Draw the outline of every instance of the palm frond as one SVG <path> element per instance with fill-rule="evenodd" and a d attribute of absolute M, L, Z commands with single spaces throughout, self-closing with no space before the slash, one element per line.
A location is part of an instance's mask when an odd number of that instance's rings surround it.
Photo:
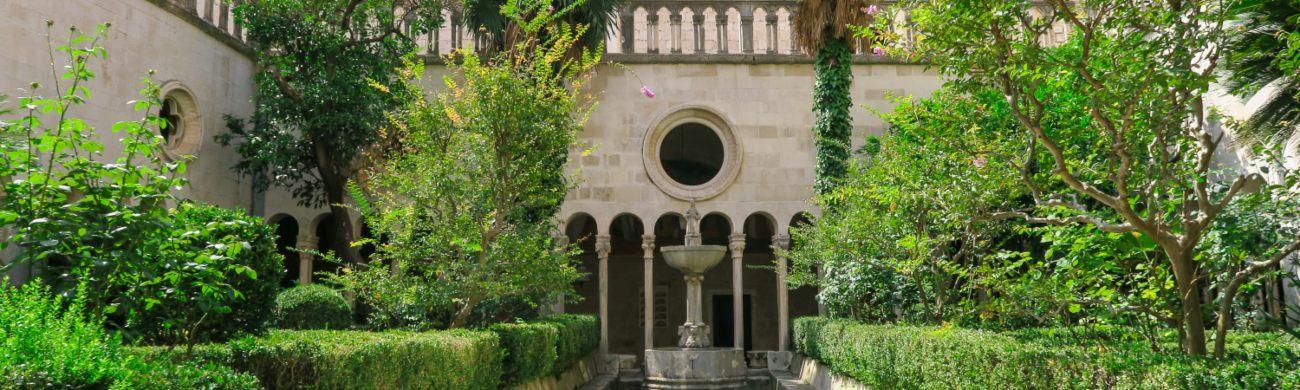
<path fill-rule="evenodd" d="M 867 7 L 874 2 L 867 0 L 802 0 L 792 18 L 793 29 L 795 34 L 795 45 L 809 53 L 815 53 L 821 50 L 828 40 L 841 39 L 848 43 L 850 50 L 857 51 L 856 40 L 850 39 L 852 32 L 847 28 L 851 25 L 865 25 L 871 20 L 867 12 Z"/>
<path fill-rule="evenodd" d="M 1222 82 L 1226 92 L 1244 99 L 1249 99 L 1263 93 L 1269 94 L 1264 102 L 1236 131 L 1236 137 L 1241 146 L 1272 142 L 1284 142 L 1295 134 L 1300 116 L 1300 85 L 1297 81 L 1294 69 L 1296 48 L 1290 38 L 1292 34 L 1300 34 L 1300 2 L 1289 0 L 1247 0 L 1239 3 L 1234 10 L 1238 13 L 1236 30 L 1225 44 L 1226 58 Z"/>

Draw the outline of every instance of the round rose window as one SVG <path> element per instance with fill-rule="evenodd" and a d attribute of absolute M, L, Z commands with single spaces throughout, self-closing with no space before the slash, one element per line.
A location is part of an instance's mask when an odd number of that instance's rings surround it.
<path fill-rule="evenodd" d="M 665 172 L 673 180 L 684 185 L 693 186 L 704 184 L 715 178 L 723 166 L 725 153 L 722 142 L 714 130 L 707 126 L 699 123 L 687 123 L 678 126 L 669 131 L 660 144 L 659 157 Z"/>

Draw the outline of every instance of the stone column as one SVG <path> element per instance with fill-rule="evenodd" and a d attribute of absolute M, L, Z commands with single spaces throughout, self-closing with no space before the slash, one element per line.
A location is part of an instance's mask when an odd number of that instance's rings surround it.
<path fill-rule="evenodd" d="M 311 284 L 313 271 L 313 261 L 314 257 L 311 253 L 299 252 L 299 258 L 300 264 L 298 285 L 306 285 Z M 304 250 L 317 250 L 318 240 L 315 236 L 301 235 L 298 238 L 297 248 Z"/>
<path fill-rule="evenodd" d="M 784 256 L 774 251 L 777 260 L 776 271 L 778 318 L 778 351 L 787 351 L 788 339 L 789 335 L 788 330 L 789 319 L 788 306 L 788 286 L 785 281 L 787 272 L 787 261 Z M 773 237 L 773 249 L 785 250 L 789 248 L 790 238 L 788 234 L 778 234 Z"/>
<path fill-rule="evenodd" d="M 644 344 L 646 350 L 654 347 L 653 337 L 654 319 L 653 314 L 654 310 L 653 301 L 653 263 L 655 243 L 655 236 L 652 234 L 645 234 L 642 238 L 642 244 L 644 264 L 644 296 L 643 300 L 644 308 L 643 318 L 644 324 Z"/>
<path fill-rule="evenodd" d="M 564 225 L 562 222 L 560 225 L 559 231 L 552 234 L 554 250 L 563 254 L 568 250 L 569 241 L 568 236 L 563 233 Z M 562 293 L 558 293 L 547 309 L 548 314 L 561 314 L 565 312 L 565 295 Z"/>
<path fill-rule="evenodd" d="M 743 257 L 745 246 L 745 234 L 741 233 L 736 233 L 729 236 L 729 248 L 731 252 L 732 260 L 732 281 L 733 303 L 733 347 L 736 349 L 744 349 L 744 337 L 743 287 Z"/>
<path fill-rule="evenodd" d="M 608 355 L 608 335 L 609 325 L 608 309 L 609 305 L 608 300 L 608 259 L 611 251 L 610 236 L 607 234 L 601 234 L 596 236 L 595 249 L 599 258 L 598 268 L 599 290 L 600 343 L 599 346 L 601 356 Z"/>

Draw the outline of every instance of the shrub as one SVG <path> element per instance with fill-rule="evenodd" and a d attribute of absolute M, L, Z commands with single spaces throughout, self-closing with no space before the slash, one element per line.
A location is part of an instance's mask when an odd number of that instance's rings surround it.
<path fill-rule="evenodd" d="M 117 339 L 112 338 L 94 321 L 82 316 L 79 306 L 74 304 L 69 310 L 60 309 L 65 303 L 62 298 L 48 298 L 48 289 L 32 283 L 20 288 L 7 287 L 7 281 L 0 280 L 0 334 L 3 338 L 0 344 L 0 383 L 19 384 L 15 387 L 73 387 L 107 387 L 125 370 Z"/>
<path fill-rule="evenodd" d="M 58 297 L 48 297 L 48 287 L 32 283 L 20 288 L 0 287 L 0 388 L 103 388 L 126 389 L 221 389 L 238 390 L 259 388 L 255 378 L 215 364 L 198 364 L 185 362 L 155 361 L 130 353 L 121 346 L 118 338 L 109 335 L 99 324 L 97 319 L 82 314 L 79 302 L 73 302 L 66 310 L 61 307 L 68 302 Z"/>
<path fill-rule="evenodd" d="M 226 340 L 238 334 L 262 332 L 271 320 L 271 303 L 279 289 L 279 282 L 283 269 L 280 256 L 276 250 L 275 229 L 243 211 L 185 202 L 171 212 L 170 236 L 154 248 L 153 270 L 140 279 L 123 278 L 137 282 L 128 289 L 132 309 L 139 309 L 139 314 L 129 318 L 126 328 L 150 341 L 176 343 Z M 151 277 L 147 275 L 161 275 L 165 277 Z"/>
<path fill-rule="evenodd" d="M 1143 343 L 1124 342 L 1122 338 L 1085 336 L 1081 338 L 1063 339 L 1071 332 L 1058 330 L 1049 337 L 1039 330 L 1004 333 L 944 327 L 868 325 L 848 321 L 819 318 L 800 318 L 794 322 L 796 350 L 829 365 L 836 372 L 856 379 L 869 388 L 896 388 L 907 389 L 930 388 L 990 388 L 1013 389 L 1040 388 L 1048 384 L 1069 384 L 1074 388 L 1293 388 L 1300 385 L 1300 346 L 1275 338 L 1261 343 L 1257 338 L 1249 343 L 1241 342 L 1229 359 L 1220 360 L 1192 357 L 1178 353 L 1176 347 L 1165 353 L 1155 351 Z"/>
<path fill-rule="evenodd" d="M 342 295 L 337 291 L 325 286 L 313 284 L 295 287 L 281 292 L 275 299 L 275 317 L 277 327 L 288 329 L 345 329 L 351 324 L 351 309 Z"/>
<path fill-rule="evenodd" d="M 504 355 L 502 366 L 503 375 L 502 382 L 506 385 L 511 385 L 548 375 L 556 370 L 558 332 L 560 326 L 548 323 L 521 323 L 515 324 L 502 323 L 493 325 L 489 329 L 498 335 Z"/>
<path fill-rule="evenodd" d="M 235 368 L 255 375 L 265 387 L 272 389 L 301 388 L 418 388 L 441 389 L 495 389 L 500 385 L 502 355 L 497 346 L 497 334 L 485 331 L 458 330 L 435 332 L 408 332 L 402 331 L 372 332 L 325 330 L 272 330 L 265 337 L 235 340 L 230 343 L 232 361 Z"/>

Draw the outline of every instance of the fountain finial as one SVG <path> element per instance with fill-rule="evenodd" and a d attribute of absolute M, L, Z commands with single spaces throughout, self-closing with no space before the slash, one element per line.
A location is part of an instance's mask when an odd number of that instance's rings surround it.
<path fill-rule="evenodd" d="M 700 224 L 700 216 L 695 206 L 696 200 L 695 198 L 690 198 L 690 206 L 685 215 L 686 222 L 685 245 L 701 245 Z"/>

